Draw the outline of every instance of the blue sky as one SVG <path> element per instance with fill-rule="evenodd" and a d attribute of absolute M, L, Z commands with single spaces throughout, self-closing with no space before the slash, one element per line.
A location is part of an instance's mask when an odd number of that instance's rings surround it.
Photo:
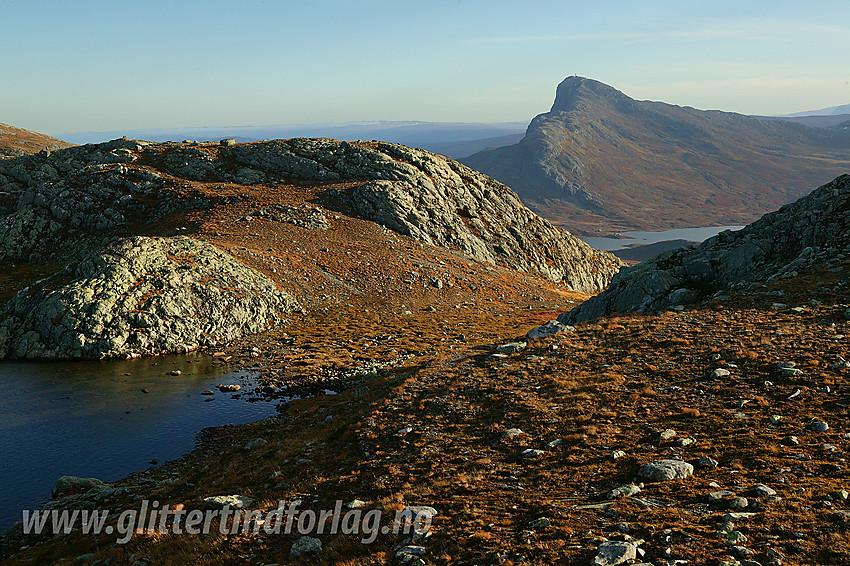
<path fill-rule="evenodd" d="M 636 98 L 749 113 L 778 114 L 850 103 L 850 2 L 721 1 L 692 3 L 657 1 L 632 2 L 402 1 L 170 1 L 0 0 L 0 121 L 52 134 L 78 131 L 387 120 L 494 122 L 523 121 L 550 108 L 557 83 L 573 73 L 601 80 Z"/>

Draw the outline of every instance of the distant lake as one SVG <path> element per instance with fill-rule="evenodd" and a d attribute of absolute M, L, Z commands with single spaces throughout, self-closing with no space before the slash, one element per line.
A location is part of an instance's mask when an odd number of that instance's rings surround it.
<path fill-rule="evenodd" d="M 132 472 L 147 469 L 154 458 L 162 463 L 179 457 L 193 448 L 197 432 L 207 427 L 250 422 L 275 415 L 278 402 L 258 401 L 254 402 L 215 390 L 214 396 L 204 396 L 200 393 L 222 383 L 252 384 L 246 371 L 234 372 L 225 365 L 212 365 L 210 357 L 200 356 L 172 356 L 121 361 L 43 362 L 0 362 L 0 493 L 0 532 L 21 519 L 21 509 L 35 509 L 49 497 L 55 480 L 62 475 L 94 477 L 107 481 L 117 480 Z M 183 371 L 181 376 L 167 375 L 174 368 Z"/>
<path fill-rule="evenodd" d="M 737 231 L 745 226 L 720 226 L 716 227 L 686 228 L 663 231 L 630 231 L 622 232 L 622 238 L 604 237 L 584 237 L 580 238 L 594 248 L 606 251 L 616 251 L 639 245 L 644 245 L 673 240 L 685 240 L 695 242 L 701 242 L 716 235 L 725 230 Z"/>

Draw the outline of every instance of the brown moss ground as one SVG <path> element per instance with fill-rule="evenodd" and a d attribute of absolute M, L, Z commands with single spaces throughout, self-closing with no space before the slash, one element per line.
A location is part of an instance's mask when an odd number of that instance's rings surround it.
<path fill-rule="evenodd" d="M 687 312 L 617 317 L 579 326 L 577 332 L 547 339 L 508 359 L 490 358 L 492 339 L 513 324 L 516 337 L 556 312 L 493 307 L 489 316 L 451 319 L 479 326 L 477 338 L 449 344 L 433 342 L 438 326 L 419 319 L 415 326 L 433 341 L 427 352 L 337 395 L 325 395 L 289 403 L 278 421 L 209 431 L 205 445 L 182 461 L 148 472 L 152 478 L 180 470 L 179 481 L 146 494 L 153 499 L 195 507 L 204 496 L 223 493 L 246 493 L 271 510 L 279 499 L 305 498 L 313 510 L 332 508 L 335 500 L 365 499 L 371 507 L 392 511 L 404 505 L 432 505 L 440 512 L 426 545 L 428 563 L 587 564 L 599 539 L 624 532 L 646 540 L 647 560 L 687 559 L 696 564 L 711 563 L 731 552 L 716 534 L 726 506 L 707 502 L 711 481 L 757 502 L 755 518 L 736 522 L 756 560 L 766 564 L 768 548 L 782 553 L 784 564 L 842 564 L 850 551 L 850 519 L 835 512 L 850 507 L 837 499 L 824 507 L 828 494 L 847 487 L 845 426 L 848 416 L 847 370 L 830 370 L 838 355 L 846 355 L 846 339 L 832 338 L 848 326 L 839 304 L 847 299 L 830 291 L 812 294 L 803 280 L 784 283 L 794 295 L 781 299 L 792 307 L 814 297 L 825 304 L 798 312 L 771 309 L 774 296 L 753 295 Z M 25 550 L 7 563 L 48 563 L 52 558 L 90 552 L 124 561 L 132 554 L 150 558 L 153 564 L 373 564 L 394 563 L 393 552 L 400 537 L 382 536 L 372 545 L 362 545 L 352 536 L 321 536 L 325 548 L 318 557 L 290 559 L 288 553 L 295 536 L 136 536 L 127 546 L 113 547 L 111 538 L 86 538 L 71 535 Z M 608 502 L 606 492 L 632 479 L 641 463 L 677 455 L 691 461 L 707 455 L 720 463 L 716 469 L 698 469 L 693 478 L 648 486 L 635 498 Z M 318 318 L 311 324 L 306 317 L 287 330 L 296 345 L 315 337 L 325 357 L 334 350 Z M 670 428 L 697 441 L 682 449 L 672 441 L 657 442 L 656 432 Z M 771 366 L 777 361 L 795 361 L 804 374 L 783 379 Z M 781 500 L 758 499 L 749 490 L 759 482 L 775 488 Z M 816 417 L 832 426 L 825 434 L 808 431 L 805 426 Z M 730 362 L 732 376 L 714 381 L 709 372 Z M 540 458 L 525 461 L 519 454 L 527 447 L 547 450 Z M 241 446 L 257 436 L 270 443 L 246 453 Z M 503 441 L 503 430 L 520 427 L 525 434 Z M 529 527 L 540 516 L 552 520 L 548 528 Z M 800 446 L 785 446 L 782 439 L 798 435 Z M 554 449 L 544 445 L 558 437 L 564 442 Z M 614 450 L 623 450 L 627 456 L 612 460 Z M 774 414 L 783 416 L 776 426 L 769 421 Z M 378 331 L 361 320 L 361 330 Z"/>

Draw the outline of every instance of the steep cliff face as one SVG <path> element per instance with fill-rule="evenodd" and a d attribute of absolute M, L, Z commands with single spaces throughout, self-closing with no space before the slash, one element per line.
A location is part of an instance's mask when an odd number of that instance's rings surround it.
<path fill-rule="evenodd" d="M 762 120 L 729 112 L 705 111 L 658 102 L 636 101 L 604 83 L 580 77 L 569 77 L 559 85 L 552 110 L 533 119 L 525 136 L 518 144 L 484 151 L 463 159 L 464 163 L 512 187 L 533 210 L 557 224 L 579 231 L 591 232 L 597 229 L 621 230 L 625 228 L 656 229 L 689 226 L 744 224 L 799 197 L 813 186 L 820 185 L 850 169 L 850 130 L 814 128 L 788 122 Z"/>
<path fill-rule="evenodd" d="M 694 303 L 716 295 L 744 289 L 754 283 L 765 283 L 795 276 L 798 271 L 816 266 L 828 269 L 850 254 L 850 175 L 844 175 L 795 202 L 767 215 L 740 231 L 723 233 L 696 246 L 664 253 L 649 261 L 621 271 L 613 280 L 609 289 L 560 317 L 561 322 L 574 323 L 601 317 L 616 312 L 654 311 L 673 306 Z"/>

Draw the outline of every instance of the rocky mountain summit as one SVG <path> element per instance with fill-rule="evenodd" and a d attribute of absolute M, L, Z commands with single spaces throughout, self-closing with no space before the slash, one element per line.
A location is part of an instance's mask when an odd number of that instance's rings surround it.
<path fill-rule="evenodd" d="M 533 210 L 569 230 L 593 233 L 601 227 L 614 231 L 629 229 L 661 230 L 675 227 L 744 224 L 799 197 L 850 168 L 850 130 L 816 128 L 785 121 L 770 121 L 728 112 L 700 110 L 658 102 L 634 100 L 618 90 L 594 80 L 573 76 L 560 83 L 551 110 L 533 119 L 524 138 L 515 145 L 485 150 L 462 160 L 466 164 L 512 187 Z"/>
<path fill-rule="evenodd" d="M 797 201 L 763 217 L 740 231 L 726 231 L 696 246 L 665 252 L 647 262 L 621 270 L 608 289 L 560 317 L 561 323 L 574 323 L 605 316 L 613 312 L 623 313 L 656 311 L 673 306 L 689 304 L 785 278 L 795 277 L 802 270 L 815 267 L 830 269 L 850 255 L 850 175 L 843 175 Z"/>
<path fill-rule="evenodd" d="M 604 288 L 623 263 L 610 254 L 597 251 L 531 213 L 509 188 L 447 158 L 393 144 L 340 142 L 327 139 L 298 139 L 247 144 L 224 140 L 219 144 L 145 142 L 123 139 L 0 160 L 0 259 L 14 266 L 13 285 L 22 290 L 0 317 L 0 357 L 104 357 L 184 351 L 266 329 L 297 305 L 294 298 L 282 289 L 300 289 L 302 276 L 295 270 L 278 271 L 280 256 L 246 267 L 259 256 L 222 234 L 231 223 L 244 227 L 246 238 L 267 238 L 276 246 L 280 224 L 290 225 L 294 235 L 322 231 L 330 243 L 346 217 L 373 222 L 426 245 L 450 249 L 485 266 L 500 266 L 560 283 L 577 292 L 592 293 Z M 34 283 L 33 272 L 56 275 Z M 233 259 L 236 250 L 247 250 L 246 258 Z M 330 282 L 342 281 L 318 267 Z"/>

